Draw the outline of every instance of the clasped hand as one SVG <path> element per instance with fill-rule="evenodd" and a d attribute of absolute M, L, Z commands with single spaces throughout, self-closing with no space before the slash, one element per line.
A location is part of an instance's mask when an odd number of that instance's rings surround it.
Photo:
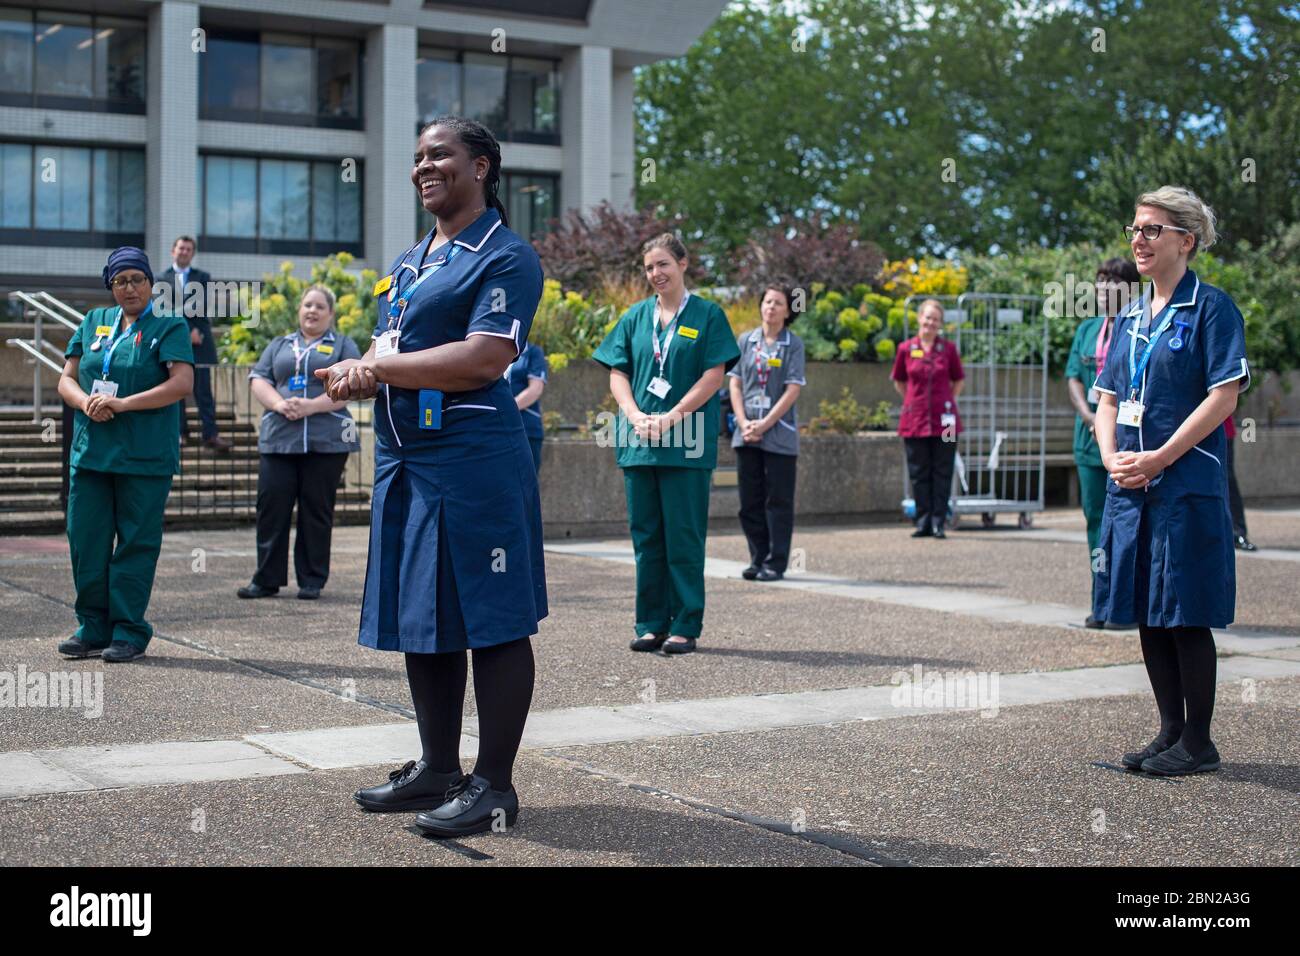
<path fill-rule="evenodd" d="M 764 434 L 769 430 L 770 426 L 765 419 L 745 419 L 739 423 L 741 430 L 742 440 L 746 443 L 757 443 L 761 441 Z"/>
<path fill-rule="evenodd" d="M 118 413 L 125 410 L 123 399 L 110 397 L 105 393 L 89 395 L 83 405 L 83 411 L 93 422 L 105 422 L 112 419 Z"/>
<path fill-rule="evenodd" d="M 378 381 L 372 365 L 357 359 L 346 359 L 326 368 L 314 371 L 315 376 L 322 381 L 331 400 L 338 401 L 363 400 L 373 398 L 378 392 Z"/>
<path fill-rule="evenodd" d="M 1132 452 L 1123 451 L 1112 454 L 1106 464 L 1107 471 L 1119 486 L 1126 489 L 1143 489 L 1162 472 L 1166 466 L 1159 452 L 1155 451 Z"/>
<path fill-rule="evenodd" d="M 637 436 L 642 439 L 659 439 L 666 434 L 678 423 L 682 420 L 682 416 L 674 410 L 664 414 L 648 415 L 637 410 L 627 416 Z"/>

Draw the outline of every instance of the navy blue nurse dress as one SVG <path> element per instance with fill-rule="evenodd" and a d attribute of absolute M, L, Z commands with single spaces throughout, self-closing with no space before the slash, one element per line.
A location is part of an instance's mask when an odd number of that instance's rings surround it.
<path fill-rule="evenodd" d="M 1233 621 L 1235 609 L 1235 562 L 1232 524 L 1228 508 L 1225 430 L 1219 427 L 1160 474 L 1146 489 L 1123 489 L 1109 478 L 1099 541 L 1105 559 L 1094 578 L 1093 615 L 1102 621 L 1158 627 L 1225 627 Z M 1169 325 L 1157 341 L 1137 393 L 1146 406 L 1140 427 L 1117 424 L 1118 451 L 1154 450 L 1164 444 L 1215 387 L 1234 381 L 1243 392 L 1250 382 L 1242 315 L 1226 293 L 1203 282 L 1190 270 L 1185 273 L 1169 303 L 1159 315 L 1149 316 L 1149 296 L 1137 302 L 1122 316 L 1096 387 L 1123 402 L 1130 397 L 1133 368 L 1139 363 L 1151 336 L 1169 318 Z"/>
<path fill-rule="evenodd" d="M 358 643 L 381 650 L 439 654 L 499 644 L 534 635 L 547 612 L 539 489 L 520 415 L 507 380 L 500 378 L 474 391 L 442 395 L 440 428 L 427 428 L 419 390 L 381 385 L 374 409 L 376 461 L 369 550 Z M 420 351 L 481 334 L 508 338 L 522 352 L 542 292 L 543 274 L 533 247 L 507 228 L 490 208 L 452 240 L 425 256 L 432 232 L 394 262 L 392 294 L 409 296 L 398 339 L 400 352 Z M 379 297 L 379 334 L 388 326 L 388 293 Z M 431 273 L 412 291 L 417 274 Z"/>

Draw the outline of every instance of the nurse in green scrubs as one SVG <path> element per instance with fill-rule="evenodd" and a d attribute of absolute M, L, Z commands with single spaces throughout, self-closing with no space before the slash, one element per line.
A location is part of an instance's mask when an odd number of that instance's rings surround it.
<path fill-rule="evenodd" d="M 687 251 L 677 237 L 665 232 L 643 246 L 644 271 L 655 294 L 631 306 L 592 356 L 610 370 L 610 389 L 620 409 L 614 428 L 617 462 L 624 472 L 629 523 L 636 559 L 636 638 L 631 643 L 632 650 L 679 654 L 693 652 L 702 629 L 705 599 L 704 564 L 711 476 L 716 464 L 720 412 L 718 394 L 726 372 L 740 357 L 735 339 L 722 308 L 686 291 Z"/>
<path fill-rule="evenodd" d="M 125 662 L 143 655 L 153 630 L 145 620 L 162 539 L 163 514 L 173 475 L 179 470 L 178 403 L 192 390 L 194 357 L 185 319 L 154 312 L 150 300 L 153 276 L 146 254 L 135 247 L 122 247 L 111 253 L 102 275 L 118 306 L 91 310 L 68 344 L 58 394 L 76 410 L 71 458 L 67 527 L 76 597 L 75 611 L 80 624 L 74 636 L 58 645 L 58 652 L 73 659 L 100 654 L 105 662 Z"/>

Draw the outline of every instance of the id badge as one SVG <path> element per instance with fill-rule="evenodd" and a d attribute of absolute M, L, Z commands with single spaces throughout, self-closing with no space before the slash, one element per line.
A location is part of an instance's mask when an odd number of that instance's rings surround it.
<path fill-rule="evenodd" d="M 940 422 L 941 428 L 955 427 L 957 423 L 957 418 L 955 414 L 949 413 L 943 413 L 940 417 Z"/>
<path fill-rule="evenodd" d="M 418 425 L 420 429 L 431 430 L 440 429 L 442 416 L 442 400 L 443 394 L 440 390 L 422 389 L 419 392 L 419 418 Z"/>
<path fill-rule="evenodd" d="M 307 378 L 305 374 L 291 376 L 289 380 L 288 386 L 290 390 L 305 390 L 307 383 Z"/>
<path fill-rule="evenodd" d="M 399 353 L 398 340 L 400 332 L 397 330 L 391 330 L 379 334 L 375 336 L 376 346 L 375 354 L 377 358 L 381 358 Z"/>
<path fill-rule="evenodd" d="M 113 398 L 117 397 L 119 387 L 119 383 L 103 379 L 97 379 L 93 381 L 91 395 L 97 395 L 101 394 L 105 395 L 109 398 Z"/>
<path fill-rule="evenodd" d="M 654 396 L 661 399 L 665 399 L 671 389 L 671 385 L 667 380 L 660 376 L 656 376 L 647 384 L 647 391 Z"/>
<path fill-rule="evenodd" d="M 1100 392 L 1095 386 L 1088 389 L 1087 398 L 1087 402 L 1092 405 L 1099 405 L 1100 401 Z"/>
<path fill-rule="evenodd" d="M 771 397 L 767 395 L 762 395 L 761 397 L 757 398 L 753 404 L 760 410 L 766 411 L 766 410 L 770 409 L 772 404 Z"/>
<path fill-rule="evenodd" d="M 1136 401 L 1124 401 L 1119 404 L 1117 419 L 1117 424 L 1133 427 L 1141 427 L 1144 408 L 1143 403 Z"/>

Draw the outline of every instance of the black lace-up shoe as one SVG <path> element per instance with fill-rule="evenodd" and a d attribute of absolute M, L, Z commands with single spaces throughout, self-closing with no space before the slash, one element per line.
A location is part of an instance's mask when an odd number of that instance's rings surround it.
<path fill-rule="evenodd" d="M 1220 756 L 1212 742 L 1196 756 L 1189 753 L 1180 742 L 1175 744 L 1167 750 L 1145 760 L 1140 768 L 1148 773 L 1164 776 L 1179 776 L 1220 770 Z"/>
<path fill-rule="evenodd" d="M 415 820 L 416 826 L 427 835 L 440 838 L 451 838 L 494 830 L 498 831 L 514 824 L 519 808 L 517 795 L 513 787 L 504 792 L 491 789 L 487 779 L 474 774 L 457 786 L 447 801 L 436 809 L 418 814 Z"/>
<path fill-rule="evenodd" d="M 83 643 L 80 639 L 74 637 L 60 643 L 57 648 L 58 653 L 66 657 L 77 659 L 100 655 L 106 646 L 94 646 Z"/>
<path fill-rule="evenodd" d="M 145 650 L 125 641 L 113 641 L 108 648 L 103 650 L 101 654 L 101 660 L 108 663 L 116 663 L 133 661 L 145 655 Z"/>
<path fill-rule="evenodd" d="M 372 812 L 405 812 L 434 809 L 446 802 L 449 792 L 465 777 L 459 770 L 442 774 L 431 770 L 425 762 L 411 760 L 397 770 L 390 772 L 388 782 L 380 785 L 359 790 L 353 796 L 359 805 Z"/>

